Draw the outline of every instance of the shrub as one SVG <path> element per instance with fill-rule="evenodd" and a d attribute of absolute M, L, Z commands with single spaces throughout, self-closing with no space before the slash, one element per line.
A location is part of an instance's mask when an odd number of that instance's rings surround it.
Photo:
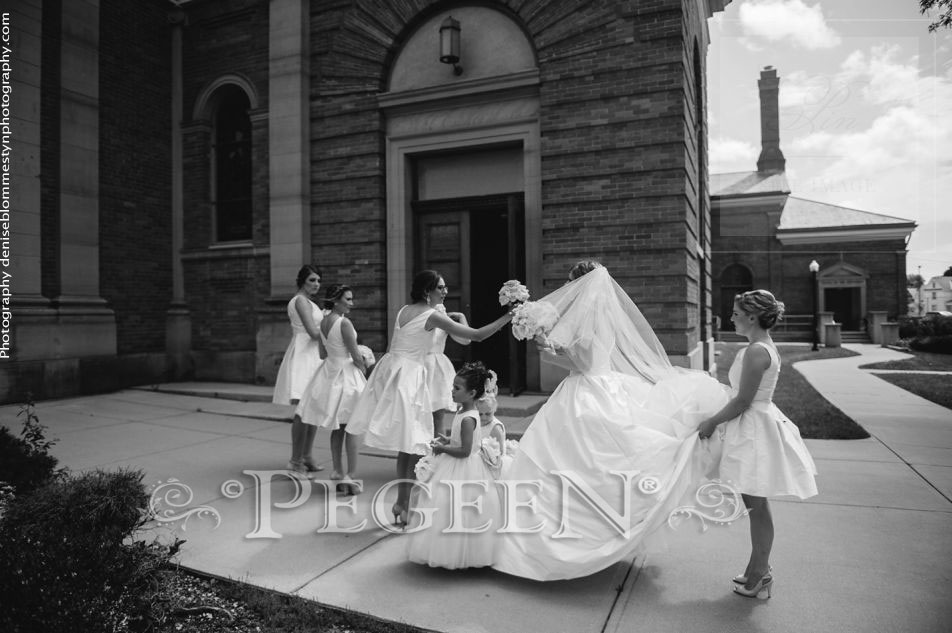
<path fill-rule="evenodd" d="M 952 335 L 938 335 L 934 336 L 927 336 L 917 337 L 909 341 L 909 347 L 916 350 L 927 352 L 946 354 L 952 354 Z"/>
<path fill-rule="evenodd" d="M 157 545 L 131 541 L 147 516 L 148 495 L 142 483 L 143 472 L 134 470 L 121 470 L 114 472 L 95 471 L 54 481 L 28 495 L 18 495 L 8 505 L 0 523 L 0 598 L 5 604 L 0 610 L 0 630 L 11 632 L 44 631 L 96 632 L 111 631 L 119 621 L 143 620 L 142 612 L 149 608 L 144 602 L 148 587 L 155 582 L 156 570 L 168 562 L 169 550 Z"/>
<path fill-rule="evenodd" d="M 44 426 L 40 424 L 33 407 L 33 403 L 29 402 L 22 407 L 18 415 L 24 416 L 23 427 L 18 438 L 7 427 L 0 427 L 0 482 L 6 482 L 14 488 L 14 494 L 21 495 L 26 494 L 50 481 L 56 473 L 57 459 L 48 453 L 49 449 L 55 442 L 46 438 Z"/>

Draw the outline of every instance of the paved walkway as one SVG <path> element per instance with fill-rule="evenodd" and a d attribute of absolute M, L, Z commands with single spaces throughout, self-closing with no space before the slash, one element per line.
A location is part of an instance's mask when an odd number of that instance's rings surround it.
<path fill-rule="evenodd" d="M 730 577 L 743 569 L 748 550 L 747 521 L 701 531 L 691 524 L 667 533 L 670 547 L 582 579 L 549 583 L 526 581 L 487 570 L 445 571 L 421 567 L 404 561 L 402 537 L 373 526 L 354 533 L 317 533 L 327 524 L 323 490 L 318 485 L 298 488 L 282 475 L 260 486 L 252 472 L 281 468 L 287 459 L 289 409 L 264 402 L 266 390 L 241 385 L 213 386 L 219 395 L 248 396 L 246 402 L 196 395 L 184 387 L 174 394 L 139 389 L 37 404 L 39 418 L 59 440 L 53 453 L 73 470 L 127 466 L 143 468 L 169 521 L 156 531 L 188 539 L 179 557 L 185 566 L 430 630 L 460 632 L 669 632 L 676 631 L 777 632 L 835 631 L 873 633 L 946 631 L 952 614 L 952 577 L 952 413 L 855 367 L 861 364 L 903 358 L 903 354 L 871 345 L 846 345 L 863 356 L 801 363 L 797 368 L 834 404 L 870 431 L 872 439 L 853 441 L 807 441 L 820 469 L 820 495 L 810 501 L 773 501 L 776 526 L 774 598 L 768 601 L 745 600 L 730 593 Z M 355 499 L 354 514 L 340 512 L 340 525 L 350 527 L 369 516 L 372 495 L 392 477 L 393 455 L 367 450 L 359 463 L 367 491 Z M 328 435 L 319 432 L 314 453 L 329 466 Z M 0 407 L 0 423 L 17 428 L 16 407 Z M 255 509 L 270 507 L 270 521 Z M 393 494 L 380 501 L 385 514 Z M 161 495 L 177 489 L 183 497 Z"/>

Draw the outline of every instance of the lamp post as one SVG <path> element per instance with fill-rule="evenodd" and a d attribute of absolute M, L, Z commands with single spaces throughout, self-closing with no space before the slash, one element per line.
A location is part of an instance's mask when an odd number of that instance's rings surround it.
<path fill-rule="evenodd" d="M 812 276 L 813 311 L 813 338 L 812 351 L 818 351 L 819 335 L 819 323 L 818 300 L 818 277 L 819 265 L 815 259 L 808 265 Z"/>

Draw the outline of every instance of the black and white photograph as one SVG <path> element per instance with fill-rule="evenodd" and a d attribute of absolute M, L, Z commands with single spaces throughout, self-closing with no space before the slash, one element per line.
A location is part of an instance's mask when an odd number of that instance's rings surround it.
<path fill-rule="evenodd" d="M 14 633 L 659 633 L 945 632 L 952 609 L 952 136 L 952 0 L 0 0 L 0 629 Z"/>

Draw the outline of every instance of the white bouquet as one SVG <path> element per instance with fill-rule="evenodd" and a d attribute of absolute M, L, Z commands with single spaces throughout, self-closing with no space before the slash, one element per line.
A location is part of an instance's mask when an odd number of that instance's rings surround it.
<path fill-rule="evenodd" d="M 541 335 L 543 336 L 550 332 L 558 320 L 559 316 L 557 309 L 550 303 L 543 301 L 527 302 L 518 306 L 513 309 L 512 328 L 512 333 L 517 340 L 529 340 Z"/>
<path fill-rule="evenodd" d="M 417 462 L 414 469 L 416 479 L 422 483 L 428 482 L 432 475 L 434 470 L 434 465 L 435 455 L 431 452 L 429 452 L 420 459 Z"/>
<path fill-rule="evenodd" d="M 369 369 L 374 365 L 376 361 L 374 353 L 370 348 L 364 345 L 358 345 L 357 349 L 364 363 L 365 368 Z"/>
<path fill-rule="evenodd" d="M 499 302 L 502 307 L 516 303 L 522 303 L 528 300 L 530 295 L 528 289 L 519 280 L 507 280 L 499 291 Z"/>
<path fill-rule="evenodd" d="M 480 444 L 480 455 L 482 459 L 490 468 L 495 469 L 499 468 L 502 454 L 501 448 L 496 438 L 490 436 L 483 439 Z"/>

